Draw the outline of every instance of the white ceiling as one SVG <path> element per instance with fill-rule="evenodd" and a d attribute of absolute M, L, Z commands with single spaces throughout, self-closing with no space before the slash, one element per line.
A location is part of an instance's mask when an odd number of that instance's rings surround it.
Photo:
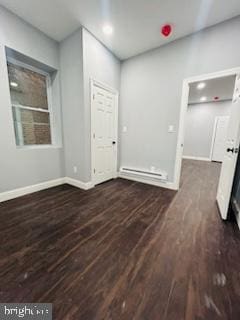
<path fill-rule="evenodd" d="M 205 88 L 201 90 L 197 89 L 197 87 L 198 83 L 194 83 L 190 84 L 189 101 L 190 104 L 195 103 L 201 103 L 200 99 L 204 96 L 207 98 L 206 102 L 215 101 L 213 97 L 219 97 L 219 101 L 227 100 L 231 100 L 233 96 L 233 92 L 235 83 L 235 76 L 227 76 L 229 77 L 225 77 L 214 79 L 209 80 L 203 82 L 206 84 Z"/>
<path fill-rule="evenodd" d="M 75 30 L 81 25 L 85 27 L 121 59 L 125 59 L 189 34 L 231 18 L 240 14 L 240 0 L 37 0 L 0 0 L 1 4 L 55 40 L 61 41 Z M 160 27 L 165 23 L 171 23 L 174 27 L 174 32 L 170 38 L 166 39 L 160 35 Z M 111 37 L 103 35 L 102 27 L 105 22 L 111 23 L 114 28 L 114 33 Z"/>

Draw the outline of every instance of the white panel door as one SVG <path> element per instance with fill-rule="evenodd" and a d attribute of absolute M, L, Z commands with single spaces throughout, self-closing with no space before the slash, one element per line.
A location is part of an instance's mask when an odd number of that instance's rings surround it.
<path fill-rule="evenodd" d="M 226 146 L 227 133 L 229 118 L 229 116 L 220 116 L 216 118 L 215 135 L 213 144 L 212 157 L 212 161 L 222 162 L 224 157 Z"/>
<path fill-rule="evenodd" d="M 92 136 L 92 175 L 94 184 L 98 184 L 105 181 L 112 179 L 116 176 L 117 158 L 117 105 L 116 94 L 113 93 L 97 85 L 92 85 L 92 113 L 91 120 L 92 130 L 91 128 Z"/>
<path fill-rule="evenodd" d="M 229 206 L 232 187 L 234 176 L 237 159 L 240 140 L 240 75 L 237 75 L 236 80 L 233 99 L 229 121 L 227 133 L 227 139 L 226 146 L 220 177 L 218 188 L 217 197 L 217 201 L 222 219 L 227 219 L 227 215 Z"/>

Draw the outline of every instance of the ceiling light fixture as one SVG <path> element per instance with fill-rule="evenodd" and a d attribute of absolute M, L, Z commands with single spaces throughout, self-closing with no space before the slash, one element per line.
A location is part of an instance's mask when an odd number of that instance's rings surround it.
<path fill-rule="evenodd" d="M 201 97 L 200 101 L 203 102 L 205 102 L 207 99 L 208 98 L 204 96 L 202 97 Z"/>
<path fill-rule="evenodd" d="M 108 35 L 112 35 L 113 33 L 113 27 L 111 25 L 107 24 L 105 24 L 102 29 L 104 34 Z"/>
<path fill-rule="evenodd" d="M 206 83 L 202 82 L 201 82 L 197 85 L 197 89 L 201 90 L 206 87 Z"/>
<path fill-rule="evenodd" d="M 17 83 L 12 81 L 11 83 L 10 81 L 10 86 L 13 87 L 18 87 L 18 84 Z"/>

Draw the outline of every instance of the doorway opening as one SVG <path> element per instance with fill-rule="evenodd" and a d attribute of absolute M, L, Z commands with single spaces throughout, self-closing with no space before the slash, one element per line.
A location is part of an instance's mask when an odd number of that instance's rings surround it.
<path fill-rule="evenodd" d="M 207 161 L 215 161 L 221 163 L 223 162 L 224 152 L 228 125 L 236 76 L 229 76 L 220 78 L 212 79 L 202 82 L 194 82 L 189 84 L 189 94 L 187 110 L 185 120 L 184 144 L 183 151 L 183 159 L 189 159 Z"/>
<path fill-rule="evenodd" d="M 223 220 L 227 219 L 230 201 L 240 142 L 240 84 L 239 69 L 230 70 L 184 80 L 183 88 L 182 105 L 179 130 L 177 159 L 175 169 L 175 183 L 178 188 L 180 181 L 182 164 L 185 166 L 196 166 L 196 171 L 198 165 L 206 167 L 206 170 L 214 170 L 216 175 L 216 179 L 219 179 L 218 186 L 216 193 L 216 198 L 220 214 Z M 205 175 L 202 169 L 200 174 Z M 207 183 L 207 174 L 204 183 Z"/>

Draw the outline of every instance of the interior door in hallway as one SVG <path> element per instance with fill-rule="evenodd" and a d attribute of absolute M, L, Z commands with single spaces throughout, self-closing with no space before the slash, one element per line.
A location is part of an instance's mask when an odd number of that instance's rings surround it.
<path fill-rule="evenodd" d="M 91 121 L 92 129 L 91 127 L 92 139 L 92 180 L 95 185 L 116 177 L 117 163 L 117 94 L 100 86 L 95 83 L 92 86 L 92 100 Z"/>
<path fill-rule="evenodd" d="M 225 151 L 222 166 L 218 188 L 217 197 L 217 201 L 220 212 L 222 219 L 227 219 L 227 215 L 229 206 L 231 193 L 233 182 L 236 165 L 238 154 L 240 139 L 240 75 L 237 75 L 236 79 L 233 99 L 227 132 L 227 139 Z"/>
<path fill-rule="evenodd" d="M 223 161 L 225 150 L 227 133 L 229 118 L 229 116 L 220 116 L 216 118 L 213 147 L 212 154 L 212 161 L 221 162 Z"/>

